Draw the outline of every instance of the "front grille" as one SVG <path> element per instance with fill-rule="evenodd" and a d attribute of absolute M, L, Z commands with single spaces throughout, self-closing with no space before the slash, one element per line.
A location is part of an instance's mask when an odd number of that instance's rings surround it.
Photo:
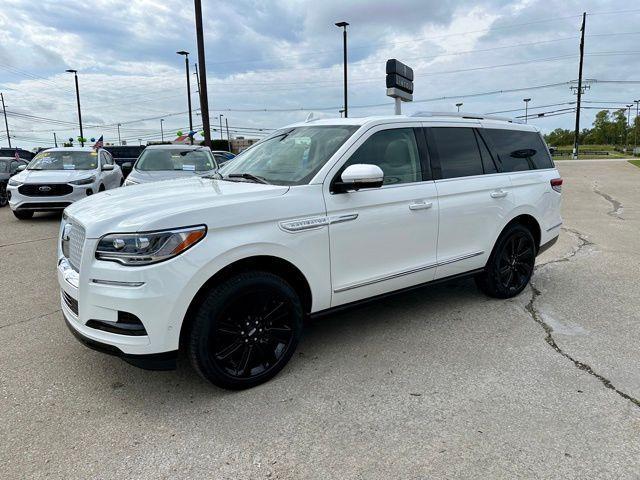
<path fill-rule="evenodd" d="M 62 296 L 65 303 L 70 310 L 77 316 L 78 316 L 78 301 L 76 300 L 64 291 L 62 291 Z"/>
<path fill-rule="evenodd" d="M 69 262 L 74 269 L 78 272 L 81 262 L 85 238 L 85 230 L 81 225 L 71 224 L 69 234 L 68 257 Z"/>
<path fill-rule="evenodd" d="M 73 192 L 73 186 L 66 184 L 24 184 L 19 187 L 18 190 L 22 195 L 34 197 L 61 196 L 69 194 Z"/>
<path fill-rule="evenodd" d="M 58 210 L 63 209 L 72 204 L 69 202 L 31 202 L 29 203 L 25 203 L 21 204 L 18 210 Z"/>

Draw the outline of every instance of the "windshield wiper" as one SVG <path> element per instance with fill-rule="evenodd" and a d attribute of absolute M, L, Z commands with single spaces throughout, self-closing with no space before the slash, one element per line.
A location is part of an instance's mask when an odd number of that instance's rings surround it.
<path fill-rule="evenodd" d="M 262 177 L 257 176 L 250 173 L 232 173 L 227 175 L 227 178 L 241 178 L 252 181 L 256 183 L 266 184 L 270 184 L 267 180 Z"/>

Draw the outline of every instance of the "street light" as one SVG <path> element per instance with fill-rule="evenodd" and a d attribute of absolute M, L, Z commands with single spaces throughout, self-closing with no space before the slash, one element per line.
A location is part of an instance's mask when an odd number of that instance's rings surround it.
<path fill-rule="evenodd" d="M 189 121 L 189 127 L 191 133 L 193 130 L 192 109 L 191 104 L 190 77 L 189 72 L 189 52 L 182 50 L 175 52 L 179 55 L 183 55 L 185 58 L 185 64 L 187 85 L 187 89 Z M 193 145 L 193 136 L 189 135 L 191 143 Z"/>
<path fill-rule="evenodd" d="M 82 123 L 81 110 L 80 102 L 79 89 L 77 70 L 73 69 L 67 69 L 66 72 L 74 74 L 75 82 L 76 93 L 77 103 L 78 116 L 80 132 L 80 140 L 81 146 L 84 146 L 84 140 Z"/>
<path fill-rule="evenodd" d="M 638 124 L 639 108 L 640 100 L 633 100 L 636 105 L 636 117 L 634 120 L 634 153 L 637 146 L 637 133 L 638 127 L 637 122 Z"/>
<path fill-rule="evenodd" d="M 161 141 L 164 142 L 163 127 L 163 125 L 164 119 L 160 119 L 161 136 Z"/>
<path fill-rule="evenodd" d="M 628 132 L 630 125 L 630 114 L 631 108 L 633 105 L 634 104 L 629 104 L 625 106 L 628 108 L 627 122 L 627 126 L 625 138 L 625 154 L 628 150 Z"/>
<path fill-rule="evenodd" d="M 456 103 L 457 111 L 458 112 L 460 112 L 460 107 L 464 105 L 463 104 L 462 102 L 460 103 Z"/>
<path fill-rule="evenodd" d="M 120 147 L 122 144 L 120 133 L 120 128 L 121 124 L 119 122 L 117 125 L 118 137 Z"/>
<path fill-rule="evenodd" d="M 335 23 L 336 27 L 343 28 L 343 61 L 344 65 L 343 69 L 344 81 L 344 118 L 348 117 L 348 106 L 347 83 L 347 31 L 346 27 L 350 24 L 344 21 Z"/>
<path fill-rule="evenodd" d="M 223 139 L 223 135 L 222 120 L 223 114 L 221 114 L 219 115 L 220 129 L 220 135 L 222 141 Z"/>
<path fill-rule="evenodd" d="M 528 123 L 528 104 L 531 100 L 531 98 L 526 98 L 522 100 L 525 102 L 525 123 Z"/>
<path fill-rule="evenodd" d="M 142 146 L 142 139 L 140 138 L 138 138 L 139 142 L 139 145 Z"/>

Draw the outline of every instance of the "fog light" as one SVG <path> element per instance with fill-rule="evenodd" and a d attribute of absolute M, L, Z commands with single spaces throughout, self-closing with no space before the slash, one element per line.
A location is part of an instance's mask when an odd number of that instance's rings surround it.
<path fill-rule="evenodd" d="M 86 191 L 86 195 L 89 196 L 93 194 L 93 190 L 90 188 L 89 187 Z"/>

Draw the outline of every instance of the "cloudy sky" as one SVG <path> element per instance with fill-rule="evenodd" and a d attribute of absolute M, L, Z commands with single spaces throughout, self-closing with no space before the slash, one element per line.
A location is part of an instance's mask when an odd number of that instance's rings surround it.
<path fill-rule="evenodd" d="M 529 119 L 546 132 L 557 127 L 572 128 L 574 97 L 568 83 L 577 78 L 581 12 L 587 11 L 584 77 L 592 80 L 586 94 L 582 125 L 590 126 L 597 107 L 617 108 L 640 98 L 640 25 L 640 9 L 627 0 L 574 1 L 528 0 L 451 1 L 413 0 L 308 0 L 202 0 L 211 114 L 228 119 L 232 135 L 255 136 L 306 117 L 310 111 L 316 116 L 338 116 L 342 103 L 342 36 L 334 21 L 349 21 L 349 95 L 350 117 L 393 113 L 392 100 L 385 96 L 384 67 L 387 58 L 396 58 L 412 66 L 416 74 L 414 103 L 404 105 L 404 111 L 454 111 L 456 103 L 463 102 L 462 110 L 477 113 L 502 112 L 509 117 L 523 115 L 523 98 L 530 97 L 530 113 L 547 112 L 546 117 Z M 60 139 L 79 136 L 73 78 L 65 69 L 78 69 L 85 137 L 105 136 L 105 141 L 117 142 L 116 124 L 121 123 L 121 137 L 131 143 L 160 139 L 160 117 L 167 137 L 188 126 L 184 63 L 176 50 L 192 51 L 191 62 L 197 62 L 192 2 L 141 0 L 48 1 L 2 0 L 0 15 L 0 90 L 5 97 L 12 143 L 27 148 L 52 144 L 54 131 Z M 199 108 L 195 75 L 191 75 L 193 109 Z M 8 143 L 2 128 L 0 145 Z M 196 109 L 194 124 L 202 124 Z"/>

